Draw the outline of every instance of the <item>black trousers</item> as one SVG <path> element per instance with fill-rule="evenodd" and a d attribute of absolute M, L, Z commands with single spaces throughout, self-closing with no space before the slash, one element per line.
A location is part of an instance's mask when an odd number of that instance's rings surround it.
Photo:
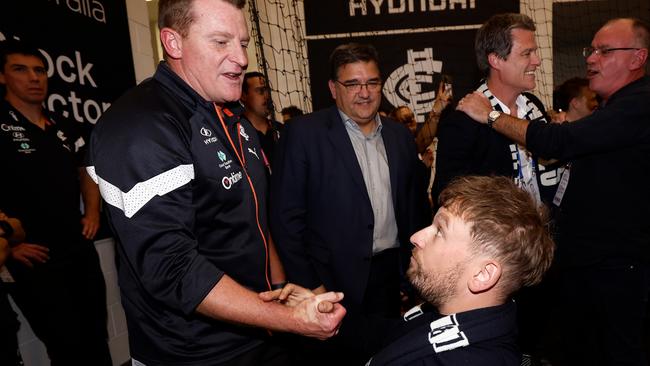
<path fill-rule="evenodd" d="M 89 244 L 65 259 L 37 266 L 32 270 L 20 271 L 20 276 L 15 276 L 16 282 L 10 293 L 32 328 L 36 336 L 45 344 L 52 366 L 87 365 L 112 366 L 107 340 L 106 288 L 97 253 L 93 245 Z"/>
<path fill-rule="evenodd" d="M 364 315 L 394 317 L 399 316 L 401 303 L 400 290 L 401 276 L 399 258 L 399 249 L 395 248 L 385 250 L 373 256 L 371 260 L 371 267 L 363 303 L 363 309 Z"/>
<path fill-rule="evenodd" d="M 647 365 L 643 336 L 643 331 L 650 279 L 649 265 L 631 261 L 612 261 L 596 266 L 560 270 L 560 301 L 562 305 L 562 328 L 556 330 L 562 340 L 562 353 L 565 359 L 552 364 L 579 366 L 584 365 L 627 365 L 642 366 Z"/>

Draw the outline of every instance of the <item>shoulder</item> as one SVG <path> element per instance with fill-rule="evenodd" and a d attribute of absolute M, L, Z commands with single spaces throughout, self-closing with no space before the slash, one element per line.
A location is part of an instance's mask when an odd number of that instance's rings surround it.
<path fill-rule="evenodd" d="M 329 107 L 327 108 L 318 110 L 311 113 L 292 118 L 292 124 L 294 120 L 298 122 L 305 121 L 309 121 L 313 123 L 321 123 L 325 122 L 334 118 L 341 119 L 338 113 L 338 109 L 335 107 Z"/>
<path fill-rule="evenodd" d="M 98 121 L 95 128 L 95 134 L 100 134 L 107 138 L 113 137 L 126 139 L 154 137 L 157 131 L 164 130 L 186 130 L 190 128 L 187 121 L 194 113 L 178 99 L 171 95 L 156 80 L 150 79 L 128 91 L 114 103 L 109 108 Z"/>
<path fill-rule="evenodd" d="M 469 125 L 474 125 L 472 124 L 481 125 L 475 121 L 464 112 L 453 109 L 441 116 L 440 124 L 457 123 L 461 123 Z"/>
<path fill-rule="evenodd" d="M 322 134 L 325 130 L 330 129 L 333 123 L 342 123 L 337 109 L 335 108 L 327 108 L 293 118 L 290 124 L 285 126 L 285 131 L 292 131 L 293 134 L 313 134 L 318 135 Z"/>
<path fill-rule="evenodd" d="M 93 130 L 91 141 L 91 155 L 95 155 L 95 160 L 107 161 L 119 157 L 141 161 L 166 157 L 187 155 L 191 138 L 191 126 L 189 122 L 194 112 L 181 101 L 179 97 L 174 98 L 154 80 L 150 79 L 130 90 L 115 102 L 102 116 Z"/>
<path fill-rule="evenodd" d="M 61 115 L 56 113 L 52 113 L 45 111 L 47 117 L 54 125 L 55 129 L 62 132 L 67 135 L 71 135 L 78 136 L 82 133 L 82 123 L 75 122 Z"/>
<path fill-rule="evenodd" d="M 407 127 L 403 125 L 388 117 L 381 117 L 381 121 L 383 126 L 382 128 L 386 129 L 394 133 L 398 134 L 402 136 L 408 136 L 412 139 L 413 137 Z"/>
<path fill-rule="evenodd" d="M 271 123 L 274 129 L 278 130 L 282 130 L 284 127 L 285 126 L 284 123 L 282 123 L 276 120 L 272 120 Z"/>
<path fill-rule="evenodd" d="M 611 107 L 612 105 L 617 106 L 621 106 L 626 108 L 635 103 L 635 108 L 646 110 L 650 109 L 650 103 L 639 103 L 640 100 L 646 101 L 650 93 L 650 76 L 645 76 L 625 86 L 611 96 L 606 105 L 605 108 Z"/>
<path fill-rule="evenodd" d="M 480 123 L 475 121 L 465 113 L 457 110 L 453 110 L 441 117 L 438 129 L 438 139 L 444 139 L 458 135 L 459 138 L 465 138 L 468 136 L 479 134 L 483 130 L 488 130 L 488 127 Z"/>

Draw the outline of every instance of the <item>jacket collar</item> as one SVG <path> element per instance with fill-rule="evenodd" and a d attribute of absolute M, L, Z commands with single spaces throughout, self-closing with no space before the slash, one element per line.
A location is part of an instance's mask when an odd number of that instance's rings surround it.
<path fill-rule="evenodd" d="M 211 116 L 215 114 L 214 103 L 206 100 L 200 95 L 188 84 L 173 71 L 165 61 L 161 61 L 152 79 L 157 81 L 170 91 L 174 95 L 181 100 L 184 105 L 196 112 L 200 110 Z M 222 114 L 224 118 L 224 122 L 230 126 L 234 125 L 240 118 L 244 110 L 240 103 L 236 101 L 224 105 Z"/>

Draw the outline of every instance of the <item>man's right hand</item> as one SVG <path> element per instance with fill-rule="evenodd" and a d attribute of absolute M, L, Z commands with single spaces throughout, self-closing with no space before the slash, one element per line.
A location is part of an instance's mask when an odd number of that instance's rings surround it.
<path fill-rule="evenodd" d="M 33 268 L 34 264 L 47 262 L 49 259 L 49 248 L 41 245 L 26 243 L 21 243 L 11 248 L 11 257 L 29 268 Z"/>
<path fill-rule="evenodd" d="M 327 339 L 337 334 L 342 320 L 346 313 L 346 309 L 339 303 L 344 297 L 343 292 L 327 292 L 327 293 L 316 295 L 304 300 L 294 307 L 294 317 L 298 325 L 298 333 L 305 336 L 312 337 L 322 340 Z"/>
<path fill-rule="evenodd" d="M 258 295 L 264 302 L 277 301 L 286 306 L 293 308 L 295 318 L 299 326 L 297 333 L 303 335 L 317 338 L 323 340 L 329 338 L 337 333 L 341 321 L 346 312 L 345 308 L 338 303 L 345 297 L 342 292 L 326 292 L 315 294 L 316 290 L 326 291 L 323 285 L 313 291 L 294 284 L 289 283 L 284 288 L 271 291 L 263 292 Z"/>

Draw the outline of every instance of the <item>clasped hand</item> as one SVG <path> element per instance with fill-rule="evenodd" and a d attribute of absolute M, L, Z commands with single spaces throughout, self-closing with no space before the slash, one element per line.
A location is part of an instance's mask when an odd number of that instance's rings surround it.
<path fill-rule="evenodd" d="M 296 321 L 303 326 L 299 333 L 303 335 L 312 337 L 323 340 L 331 337 L 337 334 L 342 320 L 346 313 L 345 308 L 339 303 L 345 295 L 341 292 L 327 292 L 318 295 L 307 289 L 291 283 L 280 289 L 260 293 L 259 296 L 265 302 L 276 301 L 293 309 Z"/>

